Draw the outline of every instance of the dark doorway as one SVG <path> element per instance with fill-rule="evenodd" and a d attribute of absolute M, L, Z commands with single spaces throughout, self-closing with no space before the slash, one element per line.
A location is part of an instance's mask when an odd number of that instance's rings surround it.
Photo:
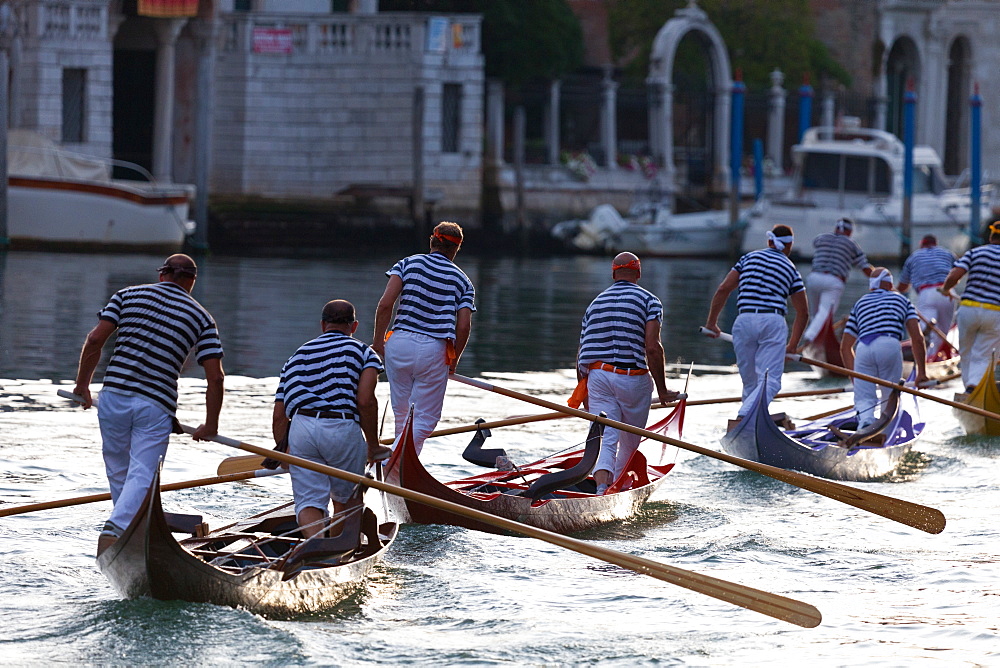
<path fill-rule="evenodd" d="M 944 170 L 947 175 L 959 175 L 968 163 L 966 148 L 969 142 L 968 107 L 968 99 L 970 92 L 970 50 L 969 43 L 963 36 L 953 42 L 949 52 L 947 101 L 945 125 Z"/>
<path fill-rule="evenodd" d="M 114 53 L 113 70 L 113 158 L 135 163 L 152 170 L 153 132 L 155 105 L 155 82 L 156 52 L 151 50 L 116 49 Z M 135 171 L 115 166 L 113 177 L 131 179 L 141 178 Z"/>
<path fill-rule="evenodd" d="M 915 86 L 915 90 L 919 93 L 920 75 L 919 55 L 916 46 L 912 40 L 904 37 L 899 39 L 893 46 L 888 56 L 886 69 L 888 102 L 887 119 L 887 130 L 902 139 L 904 132 L 904 97 L 907 86 L 911 83 Z"/>

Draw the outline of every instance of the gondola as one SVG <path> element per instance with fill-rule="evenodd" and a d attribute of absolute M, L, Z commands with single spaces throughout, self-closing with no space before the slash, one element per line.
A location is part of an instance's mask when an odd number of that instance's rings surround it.
<path fill-rule="evenodd" d="M 997 384 L 995 374 L 995 361 L 991 361 L 979 382 L 971 393 L 957 393 L 954 397 L 955 401 L 996 413 L 1000 413 L 1000 391 Z M 1000 421 L 987 418 L 963 410 L 953 409 L 955 415 L 967 434 L 995 436 L 1000 435 Z"/>
<path fill-rule="evenodd" d="M 868 481 L 884 478 L 896 470 L 902 458 L 910 449 L 925 427 L 913 396 L 896 391 L 891 393 L 877 421 L 862 432 L 856 432 L 857 422 L 853 408 L 796 426 L 781 428 L 769 413 L 763 392 L 758 392 L 748 416 L 722 438 L 722 449 L 729 454 L 754 461 L 835 480 L 850 481 Z"/>
<path fill-rule="evenodd" d="M 391 545 L 397 533 L 397 523 L 379 522 L 376 509 L 364 503 L 362 491 L 353 498 L 355 509 L 345 514 L 338 537 L 303 539 L 298 531 L 293 504 L 289 503 L 214 531 L 209 531 L 198 516 L 168 514 L 163 512 L 157 473 L 136 516 L 119 539 L 97 556 L 98 567 L 125 599 L 147 596 L 157 599 L 205 602 L 245 609 L 264 616 L 283 617 L 319 611 L 337 604 L 350 595 Z M 174 536 L 174 532 L 193 534 L 179 541 Z"/>
<path fill-rule="evenodd" d="M 603 427 L 595 423 L 591 428 L 584 449 L 551 456 L 507 470 L 496 470 L 447 482 L 437 481 L 419 461 L 411 436 L 401 439 L 387 465 L 387 479 L 409 489 L 533 526 L 564 534 L 575 533 L 607 523 L 632 517 L 661 484 L 675 463 L 663 461 L 668 448 L 660 443 L 643 442 L 630 459 L 624 470 L 603 495 L 597 495 L 594 480 L 590 475 L 600 449 Z M 495 527 L 413 502 L 400 502 L 404 507 L 397 506 L 396 519 L 420 524 L 450 524 L 490 533 L 499 533 Z M 680 438 L 687 400 L 682 400 L 667 417 L 647 429 Z M 466 452 L 480 452 L 479 464 L 493 466 L 497 463 L 490 453 L 506 453 L 500 449 L 482 450 L 481 446 L 488 434 L 478 431 Z"/>
<path fill-rule="evenodd" d="M 929 380 L 949 380 L 958 376 L 959 371 L 960 358 L 955 341 L 957 337 L 957 328 L 953 326 L 949 333 L 949 340 L 940 345 L 926 360 L 926 374 Z M 843 368 L 843 360 L 841 352 L 841 338 L 837 333 L 845 319 L 835 324 L 829 317 L 815 340 L 804 349 L 803 354 L 807 357 L 838 366 Z M 904 361 L 903 375 L 908 376 L 914 367 L 910 340 L 902 341 Z M 822 368 L 821 373 L 826 376 L 846 376 Z M 924 333 L 926 338 L 930 332 L 929 327 Z"/>

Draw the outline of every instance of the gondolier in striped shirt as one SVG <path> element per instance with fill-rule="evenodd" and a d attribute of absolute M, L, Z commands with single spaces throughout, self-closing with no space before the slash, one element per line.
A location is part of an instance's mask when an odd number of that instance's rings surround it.
<path fill-rule="evenodd" d="M 183 364 L 192 350 L 198 363 L 203 366 L 206 382 L 206 419 L 192 435 L 197 440 L 207 439 L 217 434 L 224 389 L 223 350 L 214 319 L 190 294 L 197 278 L 197 266 L 190 256 L 179 254 L 169 257 L 159 269 L 159 282 L 125 288 L 116 292 L 98 315 L 99 322 L 87 337 L 81 353 L 74 392 L 84 398 L 84 408 L 93 404 L 89 387 L 106 341 L 117 331 L 113 352 L 104 375 L 98 414 L 103 443 L 103 452 L 114 508 L 100 536 L 98 547 L 99 554 L 114 542 L 129 524 L 141 504 L 161 458 L 165 456 L 177 406 L 178 380 Z"/>
<path fill-rule="evenodd" d="M 969 250 L 957 261 L 938 291 L 947 296 L 962 277 L 966 277 L 966 284 L 960 300 L 957 315 L 961 361 L 962 379 L 967 391 L 971 391 L 982 377 L 995 351 L 1000 350 L 1000 222 L 991 224 L 989 243 Z"/>
<path fill-rule="evenodd" d="M 845 368 L 895 383 L 901 380 L 903 360 L 901 342 L 908 332 L 911 342 L 918 385 L 925 380 L 925 346 L 917 314 L 911 302 L 902 294 L 892 291 L 893 277 L 887 269 L 878 267 L 873 269 L 869 282 L 870 290 L 855 303 L 848 318 L 841 345 L 841 352 Z M 889 390 L 868 381 L 854 379 L 854 402 L 858 417 L 858 430 L 863 429 L 875 420 L 875 411 L 889 395 Z"/>
<path fill-rule="evenodd" d="M 472 314 L 475 310 L 475 292 L 471 280 L 453 263 L 464 239 L 462 228 L 454 222 L 441 222 L 435 227 L 430 239 L 430 252 L 407 257 L 397 262 L 387 273 L 389 280 L 377 307 L 372 347 L 385 361 L 395 422 L 395 436 L 398 443 L 410 406 L 414 405 L 413 432 L 416 449 L 419 455 L 424 441 L 436 426 L 441 416 L 448 375 L 454 372 L 471 333 Z M 396 309 L 392 330 L 388 331 L 394 305 Z"/>
<path fill-rule="evenodd" d="M 663 305 L 657 297 L 637 284 L 641 274 L 640 260 L 633 253 L 624 252 L 617 255 L 612 262 L 612 277 L 615 282 L 594 299 L 588 307 L 583 318 L 577 360 L 577 373 L 580 384 L 569 404 L 575 407 L 585 400 L 588 411 L 595 414 L 603 412 L 611 419 L 642 428 L 646 426 L 651 400 L 651 392 L 655 384 L 659 401 L 664 405 L 677 398 L 678 392 L 667 390 L 664 371 L 664 353 L 660 338 Z M 602 495 L 621 474 L 640 441 L 638 435 L 607 428 L 604 433 L 601 451 L 594 470 L 597 493 Z"/>
<path fill-rule="evenodd" d="M 808 316 L 808 302 L 801 276 L 789 258 L 794 240 L 793 232 L 787 225 L 776 225 L 767 235 L 768 247 L 742 256 L 719 286 L 713 298 L 705 327 L 718 335 L 721 331 L 717 324 L 718 318 L 730 294 L 738 288 L 737 308 L 739 313 L 733 325 L 732 334 L 737 363 L 743 384 L 742 403 L 738 413 L 737 421 L 745 417 L 752 406 L 751 396 L 767 375 L 766 396 L 768 404 L 780 390 L 785 354 L 796 350 Z M 790 337 L 785 317 L 789 297 L 796 313 Z"/>
<path fill-rule="evenodd" d="M 802 338 L 802 344 L 806 345 L 816 339 L 827 320 L 834 317 L 839 306 L 852 266 L 860 268 L 866 275 L 870 275 L 872 267 L 860 247 L 851 237 L 854 222 L 847 218 L 842 218 L 837 221 L 833 232 L 818 235 L 812 242 L 815 250 L 812 262 L 812 269 L 806 280 L 806 292 L 810 310 L 810 320 Z"/>
<path fill-rule="evenodd" d="M 383 371 L 381 360 L 372 348 L 352 336 L 358 327 L 353 303 L 343 300 L 332 300 L 322 308 L 320 326 L 323 334 L 301 346 L 287 361 L 282 369 L 273 409 L 272 433 L 279 448 L 286 437 L 288 453 L 311 461 L 361 475 L 366 461 L 375 461 L 386 457 L 392 452 L 378 443 L 378 405 L 375 393 L 379 373 Z M 353 483 L 292 465 L 290 469 L 296 514 L 303 536 L 310 537 L 323 530 L 330 500 L 336 515 L 343 512 L 356 487 Z"/>
<path fill-rule="evenodd" d="M 922 238 L 919 249 L 913 252 L 904 263 L 897 288 L 900 293 L 906 294 L 911 286 L 917 291 L 917 314 L 934 321 L 940 331 L 947 335 L 951 327 L 954 317 L 956 305 L 950 295 L 943 294 L 936 289 L 944 283 L 956 260 L 955 255 L 949 250 L 938 246 L 936 236 L 928 234 Z M 927 355 L 933 357 L 944 342 L 932 331 L 928 336 Z"/>

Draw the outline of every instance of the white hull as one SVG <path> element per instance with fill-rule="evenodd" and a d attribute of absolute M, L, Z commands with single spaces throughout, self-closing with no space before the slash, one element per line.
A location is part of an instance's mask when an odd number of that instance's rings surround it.
<path fill-rule="evenodd" d="M 120 249 L 179 250 L 189 229 L 187 223 L 190 198 L 194 189 L 189 186 L 159 187 L 139 182 L 92 182 L 11 176 L 8 192 L 8 236 L 13 247 L 33 247 L 60 246 L 85 248 Z"/>
<path fill-rule="evenodd" d="M 630 251 L 646 257 L 716 257 L 729 255 L 729 235 L 728 212 L 720 211 L 674 214 L 664 207 L 638 216 L 623 218 L 609 205 L 596 207 L 589 220 L 560 223 L 552 232 L 564 240 L 570 247 L 580 251 L 610 253 Z"/>

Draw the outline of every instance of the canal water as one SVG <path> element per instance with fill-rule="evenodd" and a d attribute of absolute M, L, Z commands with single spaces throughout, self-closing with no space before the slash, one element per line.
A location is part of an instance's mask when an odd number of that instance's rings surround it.
<path fill-rule="evenodd" d="M 947 407 L 924 402 L 928 428 L 896 477 L 858 487 L 939 508 L 949 518 L 945 532 L 933 536 L 704 456 L 677 450 L 668 480 L 635 518 L 581 535 L 599 545 L 812 603 L 824 614 L 820 627 L 805 630 L 536 540 L 483 534 L 446 526 L 406 526 L 384 562 L 345 602 L 329 612 L 290 620 L 273 620 L 206 604 L 119 599 L 93 562 L 97 534 L 111 507 L 108 502 L 0 518 L 0 662 L 6 665 L 260 664 L 265 665 L 678 665 L 711 666 L 809 663 L 814 666 L 975 666 L 1000 664 L 1000 527 L 1000 442 L 964 436 Z M 96 415 L 57 398 L 56 389 L 71 389 L 80 345 L 110 294 L 122 286 L 151 281 L 162 258 L 140 255 L 0 254 L 0 506 L 106 492 Z M 354 301 L 362 322 L 358 337 L 369 341 L 375 306 L 395 255 L 316 260 L 213 257 L 202 260 L 196 295 L 218 320 L 226 352 L 227 394 L 219 432 L 244 441 L 270 446 L 270 408 L 281 364 L 296 347 L 318 333 L 320 307 L 330 298 Z M 458 372 L 559 403 L 571 393 L 579 321 L 588 302 L 610 282 L 610 261 L 594 257 L 517 258 L 459 255 L 459 262 L 476 284 L 479 310 Z M 645 260 L 641 284 L 658 294 L 665 305 L 664 340 L 673 388 L 681 389 L 689 362 L 697 365 L 688 390 L 693 399 L 739 395 L 732 348 L 697 335 L 715 287 L 730 267 L 725 261 Z M 288 479 L 282 477 L 170 493 L 164 497 L 168 511 L 201 513 L 212 526 L 285 502 L 290 494 Z M 582 442 L 587 424 L 558 420 L 495 430 L 491 443 L 523 461 Z M 442 428 L 544 411 L 536 407 L 456 383 L 449 388 Z M 210 476 L 233 449 L 176 436 L 162 473 L 165 483 Z M 735 409 L 732 403 L 689 408 L 684 439 L 714 449 Z M 437 478 L 451 478 L 475 472 L 459 457 L 469 438 L 458 435 L 429 441 L 422 457 Z M 182 377 L 179 419 L 196 425 L 202 418 L 204 383 L 196 365 Z M 843 396 L 777 402 L 775 408 L 800 419 L 850 402 Z M 804 367 L 789 364 L 784 390 L 839 386 Z M 867 288 L 859 275 L 851 279 L 842 309 Z M 381 383 L 377 393 L 384 403 L 389 388 Z M 932 391 L 950 398 L 951 387 Z"/>

